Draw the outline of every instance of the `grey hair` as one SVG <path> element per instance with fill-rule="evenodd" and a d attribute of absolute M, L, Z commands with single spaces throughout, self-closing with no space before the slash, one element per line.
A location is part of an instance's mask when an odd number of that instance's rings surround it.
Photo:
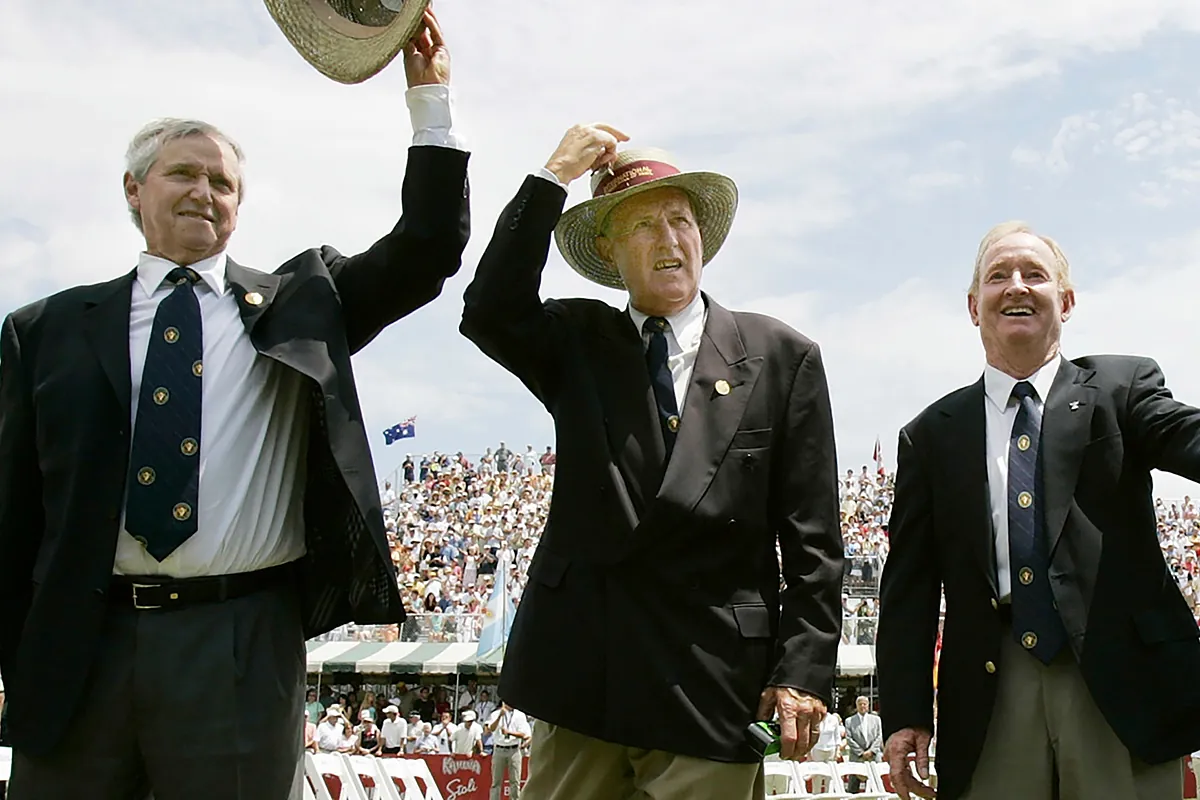
<path fill-rule="evenodd" d="M 1008 235 L 1019 233 L 1024 233 L 1037 237 L 1048 246 L 1055 260 L 1054 267 L 1057 273 L 1056 277 L 1060 284 L 1060 290 L 1064 292 L 1074 288 L 1071 279 L 1069 262 L 1064 252 L 1054 239 L 1036 232 L 1028 223 L 1016 219 L 995 225 L 983 236 L 978 249 L 971 286 L 968 291 L 968 296 L 976 296 L 980 288 L 985 257 L 993 245 Z"/>
<path fill-rule="evenodd" d="M 157 161 L 164 146 L 169 142 L 190 136 L 203 135 L 229 146 L 237 158 L 238 166 L 238 201 L 240 205 L 245 195 L 245 180 L 242 167 L 245 161 L 244 152 L 236 142 L 213 125 L 203 121 L 194 119 L 164 118 L 147 123 L 131 140 L 126 152 L 126 170 L 138 184 L 144 184 L 148 173 Z M 129 210 L 133 221 L 139 232 L 143 230 L 140 212 L 130 205 Z"/>

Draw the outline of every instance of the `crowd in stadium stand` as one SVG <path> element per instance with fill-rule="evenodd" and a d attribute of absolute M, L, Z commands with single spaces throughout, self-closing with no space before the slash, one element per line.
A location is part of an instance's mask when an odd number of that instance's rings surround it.
<path fill-rule="evenodd" d="M 555 459 L 550 447 L 539 453 L 529 444 L 523 453 L 515 453 L 503 443 L 471 461 L 461 453 L 408 456 L 399 470 L 382 489 L 385 519 L 406 607 L 413 616 L 401 638 L 434 641 L 472 641 L 478 636 L 482 613 L 496 580 L 504 579 L 514 604 L 519 602 L 527 571 L 548 512 Z M 876 466 L 847 471 L 840 482 L 842 530 L 846 551 L 843 642 L 851 644 L 873 642 L 879 576 L 888 553 L 887 525 L 894 491 L 894 474 Z M 1200 619 L 1200 515 L 1195 501 L 1188 496 L 1179 501 L 1157 500 L 1160 542 L 1169 566 L 1194 612 Z"/>

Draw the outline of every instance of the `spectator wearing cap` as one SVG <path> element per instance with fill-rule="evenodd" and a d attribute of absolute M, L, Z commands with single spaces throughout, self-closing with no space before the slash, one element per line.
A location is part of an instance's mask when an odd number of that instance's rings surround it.
<path fill-rule="evenodd" d="M 404 752 L 408 726 L 406 721 L 400 717 L 399 710 L 396 705 L 392 704 L 384 708 L 383 713 L 385 718 L 381 728 L 381 736 L 382 740 L 381 751 L 383 755 L 397 755 Z"/>
<path fill-rule="evenodd" d="M 457 755 L 481 755 L 483 751 L 482 741 L 483 727 L 476 720 L 476 713 L 471 710 L 467 710 L 462 713 L 462 723 L 451 736 L 451 753 Z"/>

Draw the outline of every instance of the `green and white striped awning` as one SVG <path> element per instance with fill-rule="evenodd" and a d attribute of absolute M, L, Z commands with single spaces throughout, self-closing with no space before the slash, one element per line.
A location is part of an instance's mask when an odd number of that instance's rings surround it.
<path fill-rule="evenodd" d="M 453 674 L 459 671 L 460 663 L 468 661 L 474 662 L 477 654 L 477 643 L 416 643 L 396 642 L 388 643 L 345 641 L 331 642 L 307 642 L 307 671 L 313 673 L 356 672 L 366 674 Z"/>

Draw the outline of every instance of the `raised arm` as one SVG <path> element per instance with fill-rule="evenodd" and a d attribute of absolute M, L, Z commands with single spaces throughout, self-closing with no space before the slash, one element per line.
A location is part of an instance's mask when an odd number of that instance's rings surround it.
<path fill-rule="evenodd" d="M 566 308 L 555 302 L 542 303 L 540 296 L 540 280 L 548 255 L 550 242 L 566 198 L 565 186 L 592 168 L 608 162 L 615 153 L 617 141 L 626 137 L 608 126 L 576 126 L 569 130 L 540 174 L 528 176 L 516 196 L 503 210 L 492 238 L 481 259 L 475 277 L 464 294 L 465 303 L 460 331 L 491 358 L 518 377 L 545 404 L 552 395 L 557 375 L 555 354 L 563 332 L 559 327 Z"/>

